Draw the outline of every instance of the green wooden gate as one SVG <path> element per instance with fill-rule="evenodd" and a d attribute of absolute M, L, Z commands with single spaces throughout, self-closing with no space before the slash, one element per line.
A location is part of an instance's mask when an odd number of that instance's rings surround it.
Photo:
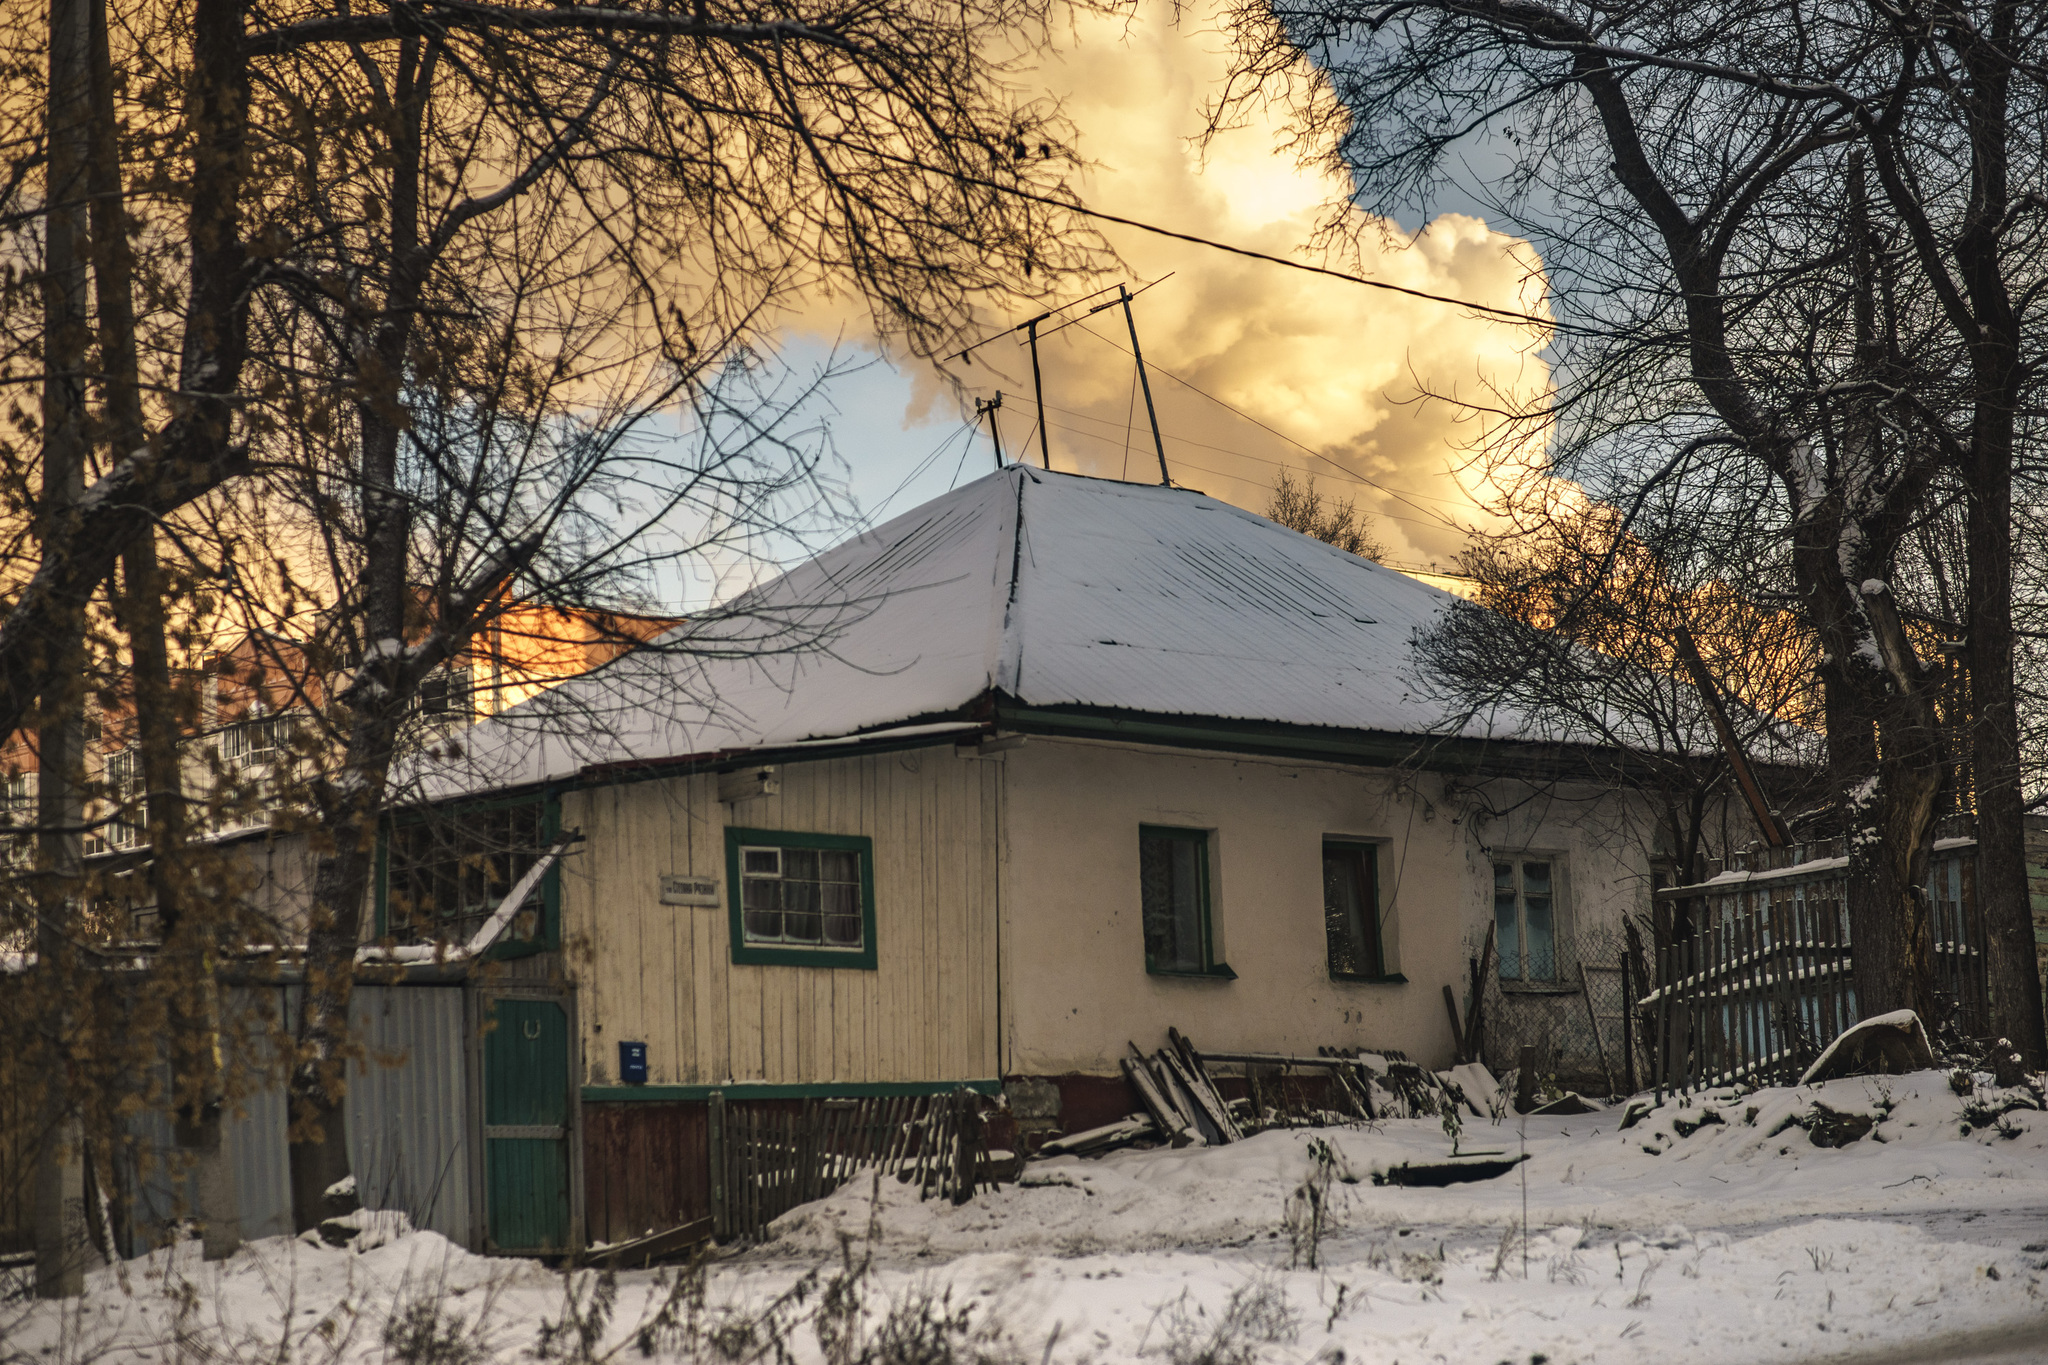
<path fill-rule="evenodd" d="M 490 1014 L 496 1025 L 485 1034 L 483 1086 L 486 1207 L 489 1251 L 556 1255 L 572 1250 L 569 1131 L 571 1074 L 568 1017 L 563 1004 L 557 1000 L 501 997 L 494 1001 Z"/>

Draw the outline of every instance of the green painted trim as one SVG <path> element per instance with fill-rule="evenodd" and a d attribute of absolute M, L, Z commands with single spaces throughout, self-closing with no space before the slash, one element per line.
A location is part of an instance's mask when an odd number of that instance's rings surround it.
<path fill-rule="evenodd" d="M 1238 975 L 1226 963 L 1213 963 L 1204 971 L 1181 971 L 1160 969 L 1150 966 L 1148 958 L 1147 975 L 1164 979 L 1195 980 L 1214 980 L 1229 981 L 1238 979 Z"/>
<path fill-rule="evenodd" d="M 726 830 L 726 858 L 729 895 L 729 933 L 731 962 L 735 965 L 759 965 L 876 971 L 877 967 L 876 924 L 872 841 L 869 837 L 768 830 L 730 826 Z M 863 947 L 858 951 L 749 944 L 745 943 L 739 851 L 743 845 L 825 849 L 857 852 L 859 860 L 863 926 Z"/>
<path fill-rule="evenodd" d="M 1331 980 L 1351 984 L 1408 984 L 1408 978 L 1403 974 L 1398 972 L 1380 975 L 1367 975 L 1341 974 L 1333 972 L 1329 974 Z"/>
<path fill-rule="evenodd" d="M 585 1085 L 580 1092 L 585 1103 L 649 1101 L 707 1101 L 715 1091 L 723 1094 L 729 1102 L 763 1099 L 909 1097 L 949 1094 L 962 1087 L 980 1095 L 995 1096 L 1002 1093 L 1001 1079 L 978 1079 L 970 1080 L 923 1082 L 829 1082 L 795 1083 L 738 1082 L 719 1084 L 657 1085 Z"/>
<path fill-rule="evenodd" d="M 1236 972 L 1215 959 L 1211 895 L 1210 830 L 1140 824 L 1141 862 L 1142 844 L 1148 837 L 1195 844 L 1200 853 L 1197 863 L 1197 894 L 1200 922 L 1200 952 L 1202 968 L 1194 971 L 1157 967 L 1148 946 L 1145 956 L 1147 974 L 1156 977 L 1237 980 Z M 1141 935 L 1143 917 L 1141 904 Z"/>

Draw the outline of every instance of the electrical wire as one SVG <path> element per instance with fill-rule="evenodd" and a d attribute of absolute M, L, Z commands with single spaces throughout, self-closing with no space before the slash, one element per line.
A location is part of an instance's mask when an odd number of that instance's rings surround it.
<path fill-rule="evenodd" d="M 898 497 L 938 459 L 963 432 L 971 433 L 977 429 L 971 424 L 963 422 L 945 435 L 941 440 L 897 486 L 892 492 L 871 510 L 864 514 L 861 520 L 862 530 L 871 529 L 891 503 Z"/>
<path fill-rule="evenodd" d="M 1444 527 L 1461 532 L 1467 529 L 1444 515 L 1422 505 L 1409 495 L 1352 470 L 1218 397 L 1156 364 L 1149 367 L 1267 432 L 1338 470 L 1345 475 L 1400 500 Z M 1084 325 L 1080 330 L 1127 355 L 1133 354 L 1129 349 Z"/>
<path fill-rule="evenodd" d="M 1420 499 L 1442 503 L 1449 508 L 1458 509 L 1470 506 L 1470 499 L 1463 500 L 1419 492 L 1415 490 L 1399 489 L 1372 481 L 1318 456 L 1338 471 L 1333 477 L 1337 481 Z M 1162 429 L 1162 437 L 1188 447 L 1212 451 L 1281 468 L 1289 467 L 1289 462 L 1228 447 L 1224 447 L 1200 441 Z M 1078 420 L 1113 426 L 1113 421 L 1047 402 L 1046 408 Z M 1084 435 L 1095 435 L 1099 439 L 1108 439 L 1095 433 L 1079 432 Z M 1225 474 L 1224 477 L 1237 478 L 1242 476 Z M 1205 470 L 1205 472 L 1218 473 L 1222 471 Z M 1062 426 L 1061 430 L 1073 430 Z"/>
<path fill-rule="evenodd" d="M 1605 330 L 1433 293 L 1278 256 L 1114 214 L 953 169 L 941 168 L 828 134 L 809 133 L 814 139 L 850 147 L 865 155 L 966 184 L 979 186 L 1017 199 L 1256 260 L 1425 300 L 1459 307 L 1500 320 L 1548 329 L 1604 336 Z"/>
<path fill-rule="evenodd" d="M 1387 519 L 1437 529 L 1447 526 L 1462 530 L 1453 523 L 1440 517 L 1428 520 L 1384 511 L 1377 511 L 1372 514 Z M 1178 467 L 1242 482 L 1252 482 L 1241 475 L 1200 465 L 1180 457 L 1175 457 L 1174 462 Z M 1046 428 L 1109 444 L 1113 439 L 1102 434 L 1055 422 L 1048 421 Z"/>

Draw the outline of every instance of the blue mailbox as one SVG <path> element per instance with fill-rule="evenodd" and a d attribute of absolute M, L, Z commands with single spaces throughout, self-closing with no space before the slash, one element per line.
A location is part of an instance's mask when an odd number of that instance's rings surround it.
<path fill-rule="evenodd" d="M 647 1044 L 642 1041 L 622 1041 L 618 1043 L 619 1053 L 619 1073 L 622 1084 L 645 1084 L 648 1079 Z"/>

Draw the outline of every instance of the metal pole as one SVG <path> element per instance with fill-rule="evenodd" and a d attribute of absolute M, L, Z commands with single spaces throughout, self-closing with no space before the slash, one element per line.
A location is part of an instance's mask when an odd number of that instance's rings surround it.
<path fill-rule="evenodd" d="M 1030 347 L 1037 412 L 1038 431 L 1043 467 L 1050 471 L 1049 447 L 1046 426 L 1041 373 L 1037 342 L 1037 324 L 1050 314 L 1029 320 L 1025 326 Z"/>
<path fill-rule="evenodd" d="M 1125 313 L 1132 348 L 1145 398 L 1163 486 L 1170 486 L 1171 482 L 1152 393 L 1135 326 L 1133 314 L 1130 305 L 1132 296 L 1123 284 L 1118 283 L 1119 299 Z"/>
<path fill-rule="evenodd" d="M 986 414 L 990 423 L 991 436 L 995 455 L 995 465 L 998 471 L 1003 468 L 1003 458 L 997 419 L 997 414 L 1003 403 L 1003 393 L 997 390 L 994 400 L 984 402 L 978 399 L 976 404 L 977 416 Z"/>

